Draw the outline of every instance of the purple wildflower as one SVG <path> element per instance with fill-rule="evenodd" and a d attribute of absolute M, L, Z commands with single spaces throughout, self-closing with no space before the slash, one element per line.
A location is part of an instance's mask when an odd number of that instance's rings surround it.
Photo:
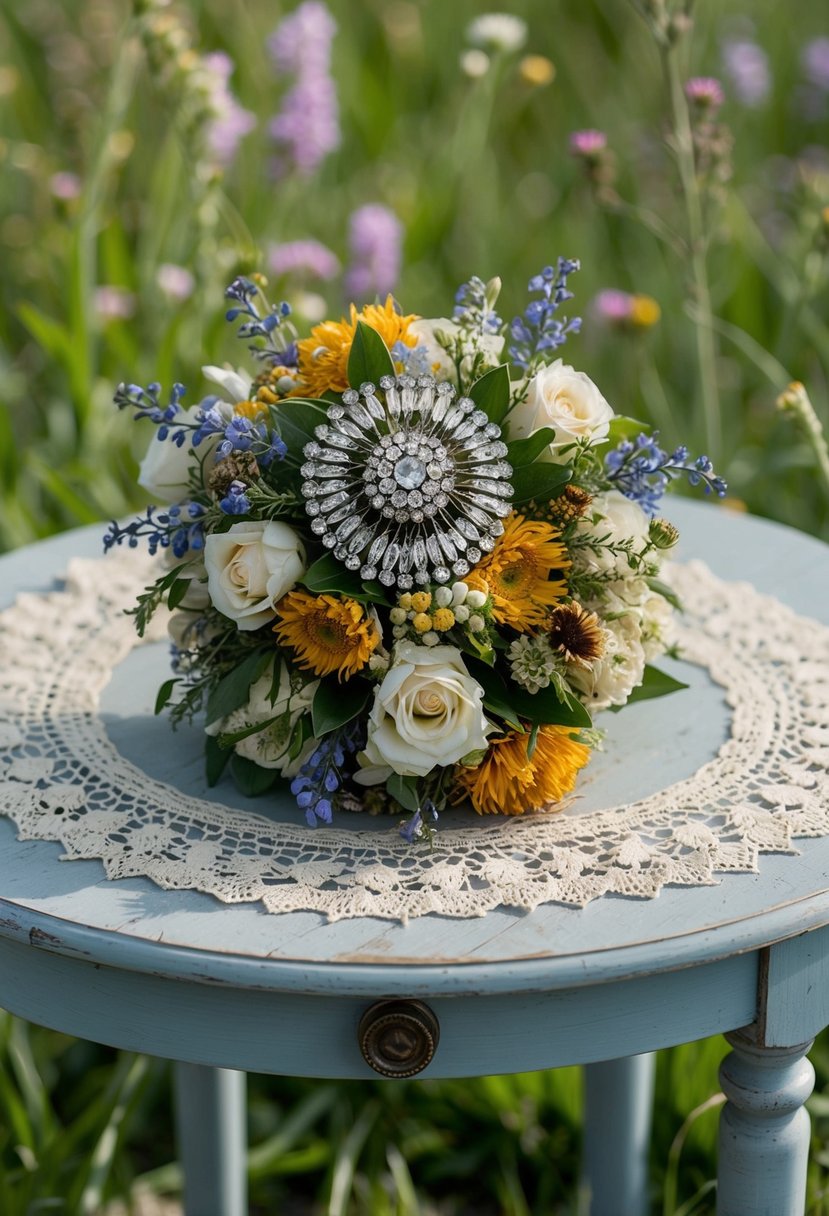
<path fill-rule="evenodd" d="M 771 89 L 771 75 L 768 56 L 761 46 L 749 38 L 727 40 L 723 45 L 722 51 L 725 68 L 730 79 L 736 96 L 741 103 L 750 108 L 757 108 L 763 104 Z"/>
<path fill-rule="evenodd" d="M 333 279 L 340 271 L 340 262 L 333 252 L 319 241 L 311 239 L 303 239 L 270 246 L 268 253 L 268 267 L 274 275 L 306 274 L 311 277 L 326 281 Z"/>
<path fill-rule="evenodd" d="M 593 304 L 595 312 L 602 320 L 611 324 L 623 324 L 631 320 L 633 309 L 633 296 L 627 292 L 615 289 L 606 289 L 599 292 L 595 298 Z"/>
<path fill-rule="evenodd" d="M 243 108 L 229 88 L 229 83 L 234 67 L 233 62 L 225 52 L 214 52 L 203 57 L 202 64 L 208 75 L 210 84 L 210 106 L 213 116 L 207 127 L 207 142 L 210 153 L 222 168 L 228 167 L 235 158 L 239 143 L 256 125 L 256 119 L 253 113 Z"/>
<path fill-rule="evenodd" d="M 124 287 L 105 285 L 96 288 L 93 295 L 94 307 L 98 318 L 104 321 L 119 320 L 125 320 L 131 318 L 136 310 L 136 296 Z"/>
<path fill-rule="evenodd" d="M 269 49 L 279 72 L 294 74 L 294 84 L 284 98 L 281 111 L 272 119 L 269 130 L 277 149 L 276 172 L 280 177 L 293 168 L 303 175 L 311 174 L 327 155 L 340 145 L 340 134 L 336 90 L 330 70 L 332 41 L 337 27 L 326 6 L 318 0 L 307 0 L 277 26 L 269 41 Z"/>
<path fill-rule="evenodd" d="M 716 78 L 710 77 L 695 77 L 686 81 L 685 92 L 689 101 L 698 106 L 707 110 L 717 110 L 724 102 L 725 96 L 722 86 Z"/>
<path fill-rule="evenodd" d="M 62 201 L 71 201 L 81 196 L 82 184 L 77 174 L 67 171 L 59 171 L 52 175 L 49 181 L 49 188 L 53 197 Z"/>
<path fill-rule="evenodd" d="M 810 83 L 822 92 L 829 93 L 829 37 L 817 37 L 805 45 L 801 54 L 801 61 L 803 69 Z"/>
<path fill-rule="evenodd" d="M 195 284 L 194 277 L 190 271 L 184 267 L 170 263 L 163 263 L 159 266 L 156 276 L 157 283 L 163 294 L 170 300 L 176 302 L 181 302 L 191 297 Z"/>
<path fill-rule="evenodd" d="M 346 292 L 350 300 L 356 300 L 378 296 L 383 299 L 394 290 L 400 272 L 401 254 L 402 226 L 396 215 L 383 204 L 366 204 L 352 213 L 349 224 L 349 244 L 352 260 L 346 275 Z"/>
<path fill-rule="evenodd" d="M 575 156 L 587 158 L 593 158 L 605 150 L 607 143 L 607 137 L 605 133 L 595 129 L 587 129 L 572 132 L 569 139 L 570 152 Z"/>

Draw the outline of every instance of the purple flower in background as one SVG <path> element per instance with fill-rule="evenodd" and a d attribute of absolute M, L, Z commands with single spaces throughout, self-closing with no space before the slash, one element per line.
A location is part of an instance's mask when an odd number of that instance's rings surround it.
<path fill-rule="evenodd" d="M 333 279 L 339 273 L 340 263 L 335 254 L 326 246 L 314 239 L 304 239 L 278 244 L 273 244 L 268 248 L 268 267 L 274 275 L 304 274 L 314 278 L 326 281 Z"/>
<path fill-rule="evenodd" d="M 337 27 L 326 6 L 318 0 L 307 0 L 279 24 L 269 40 L 269 48 L 277 70 L 295 76 L 294 85 L 284 97 L 281 111 L 272 119 L 269 130 L 277 149 L 276 172 L 279 177 L 294 168 L 304 176 L 313 172 L 327 155 L 340 145 L 340 134 L 337 97 L 330 69 L 332 41 Z"/>
<path fill-rule="evenodd" d="M 633 309 L 633 296 L 628 292 L 616 289 L 604 289 L 597 294 L 593 302 L 594 309 L 598 317 L 611 324 L 623 324 L 631 320 Z"/>
<path fill-rule="evenodd" d="M 687 81 L 685 87 L 686 95 L 689 101 L 698 106 L 710 110 L 716 110 L 722 105 L 725 99 L 723 88 L 717 79 L 710 77 L 694 77 Z"/>
<path fill-rule="evenodd" d="M 349 298 L 354 300 L 377 296 L 383 299 L 394 289 L 400 272 L 402 232 L 402 226 L 396 215 L 383 204 L 366 204 L 351 214 L 349 225 L 349 244 L 351 255 L 351 264 L 346 274 L 346 292 Z"/>
<path fill-rule="evenodd" d="M 829 93 L 829 37 L 817 37 L 805 45 L 801 53 L 801 63 L 805 74 L 812 85 L 824 93 Z"/>
<path fill-rule="evenodd" d="M 770 92 L 772 83 L 768 55 L 756 42 L 747 38 L 738 38 L 725 41 L 722 48 L 723 60 L 726 72 L 730 79 L 737 99 L 749 108 L 756 108 L 763 104 Z"/>
<path fill-rule="evenodd" d="M 207 127 L 207 142 L 211 154 L 222 168 L 228 167 L 235 158 L 240 140 L 256 126 L 256 119 L 253 113 L 243 108 L 230 90 L 229 82 L 234 66 L 229 56 L 223 52 L 214 52 L 203 57 L 202 64 L 209 78 L 210 108 L 214 116 Z"/>
<path fill-rule="evenodd" d="M 94 309 L 99 319 L 105 321 L 130 319 L 136 311 L 136 296 L 127 289 L 119 286 L 105 285 L 96 288 L 93 294 Z"/>
<path fill-rule="evenodd" d="M 50 193 L 56 198 L 62 201 L 70 201 L 80 197 L 82 186 L 80 178 L 74 173 L 67 171 L 59 171 L 52 175 L 49 181 Z"/>
<path fill-rule="evenodd" d="M 604 132 L 593 129 L 587 129 L 572 132 L 569 139 L 570 150 L 573 155 L 588 158 L 594 157 L 606 149 L 607 143 L 607 138 Z"/>

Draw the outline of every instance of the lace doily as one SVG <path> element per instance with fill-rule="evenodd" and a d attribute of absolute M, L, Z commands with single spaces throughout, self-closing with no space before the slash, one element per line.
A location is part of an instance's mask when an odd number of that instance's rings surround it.
<path fill-rule="evenodd" d="M 128 552 L 102 561 L 72 562 L 62 590 L 21 596 L 0 618 L 0 812 L 15 821 L 21 838 L 60 841 L 68 859 L 99 858 L 110 880 L 145 875 L 164 888 L 204 891 L 226 903 L 259 901 L 271 913 L 310 909 L 333 919 L 367 916 L 401 920 L 433 912 L 452 917 L 477 917 L 500 905 L 529 909 L 549 901 L 581 906 L 607 893 L 653 898 L 665 884 L 709 885 L 719 871 L 756 871 L 761 852 L 793 851 L 792 838 L 829 835 L 829 630 L 743 584 L 722 583 L 700 562 L 674 568 L 673 581 L 686 606 L 679 639 L 685 658 L 707 669 L 724 690 L 731 712 L 730 736 L 716 756 L 691 776 L 639 801 L 590 813 L 541 815 L 454 828 L 445 814 L 434 850 L 411 848 L 392 830 L 367 817 L 357 830 L 306 827 L 303 822 L 275 822 L 253 809 L 242 811 L 190 796 L 151 778 L 117 752 L 98 712 L 100 695 L 116 667 L 139 642 L 124 610 L 148 580 L 145 561 Z"/>

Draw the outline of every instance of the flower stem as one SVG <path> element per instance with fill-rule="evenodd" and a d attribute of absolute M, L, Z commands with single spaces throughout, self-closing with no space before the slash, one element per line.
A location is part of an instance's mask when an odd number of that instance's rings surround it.
<path fill-rule="evenodd" d="M 695 331 L 706 446 L 712 459 L 716 461 L 721 456 L 722 438 L 721 413 L 717 380 L 716 351 L 706 252 L 706 238 L 701 197 L 695 164 L 693 137 L 688 106 L 684 91 L 679 59 L 679 48 L 676 41 L 658 40 L 671 104 L 675 150 L 680 181 L 685 202 L 690 252 L 690 266 L 695 302 Z"/>
<path fill-rule="evenodd" d="M 827 497 L 829 497 L 829 446 L 819 419 L 804 386 L 799 382 L 795 381 L 779 396 L 776 403 L 779 410 L 792 418 L 811 447 L 814 455 L 816 466 L 822 480 Z"/>

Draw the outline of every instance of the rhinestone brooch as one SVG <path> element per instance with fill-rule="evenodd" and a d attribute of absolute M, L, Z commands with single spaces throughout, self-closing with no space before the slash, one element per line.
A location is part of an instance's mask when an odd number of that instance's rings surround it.
<path fill-rule="evenodd" d="M 455 387 L 430 376 L 415 376 L 383 377 L 377 387 L 369 382 L 342 394 L 342 402 L 329 407 L 326 423 L 315 428 L 316 440 L 305 445 L 302 490 L 312 529 L 338 560 L 365 580 L 378 579 L 384 586 L 407 590 L 415 584 L 442 583 L 465 576 L 502 534 L 513 496 L 511 469 L 499 427 L 467 397 L 456 399 Z"/>

